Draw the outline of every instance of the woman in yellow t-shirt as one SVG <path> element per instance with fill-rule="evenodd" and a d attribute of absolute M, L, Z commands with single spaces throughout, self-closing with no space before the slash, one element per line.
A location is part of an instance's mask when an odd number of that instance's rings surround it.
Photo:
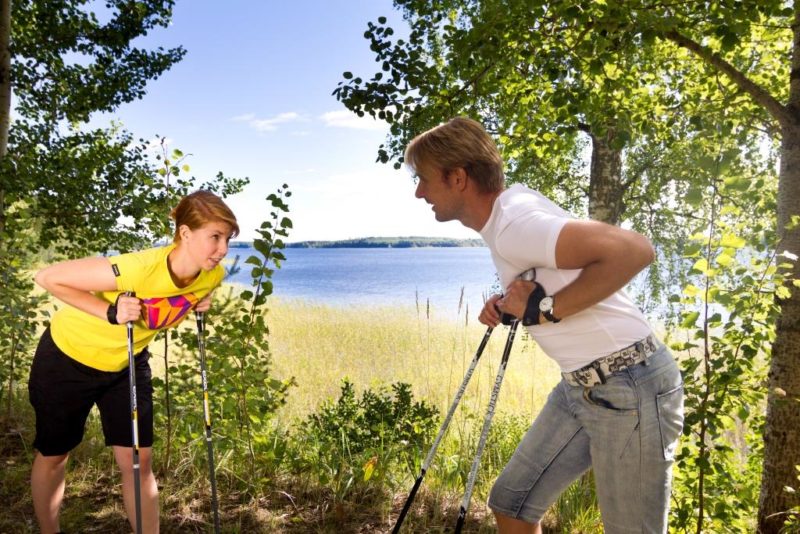
<path fill-rule="evenodd" d="M 41 338 L 34 358 L 29 381 L 29 394 L 36 416 L 35 456 L 32 469 L 31 481 L 34 509 L 43 534 L 60 533 L 59 510 L 64 495 L 66 462 L 70 451 L 82 441 L 86 418 L 94 404 L 99 408 L 106 445 L 111 446 L 121 472 L 124 503 L 131 526 L 136 532 L 135 502 L 132 458 L 132 438 L 126 323 L 133 320 L 133 326 L 140 453 L 142 532 L 158 533 L 158 491 L 151 467 L 153 432 L 152 388 L 147 345 L 159 331 L 177 325 L 191 310 L 208 311 L 212 292 L 223 280 L 224 270 L 220 263 L 227 253 L 229 240 L 240 232 L 234 214 L 216 194 L 201 190 L 184 197 L 170 215 L 177 227 L 171 245 L 110 257 L 92 257 L 58 263 L 37 272 L 35 281 L 54 296 L 68 305 L 58 310 Z"/>

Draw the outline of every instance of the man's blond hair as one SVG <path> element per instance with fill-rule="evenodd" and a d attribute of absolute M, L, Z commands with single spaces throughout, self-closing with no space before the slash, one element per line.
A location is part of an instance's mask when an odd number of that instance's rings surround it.
<path fill-rule="evenodd" d="M 422 166 L 431 165 L 447 173 L 458 168 L 463 168 L 476 183 L 482 193 L 494 193 L 502 190 L 504 185 L 503 162 L 495 143 L 479 122 L 465 117 L 456 117 L 415 137 L 406 148 L 404 162 L 415 172 Z"/>

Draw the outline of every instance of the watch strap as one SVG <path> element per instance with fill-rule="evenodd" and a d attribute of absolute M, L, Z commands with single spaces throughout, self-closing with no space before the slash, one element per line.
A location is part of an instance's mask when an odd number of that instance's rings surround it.
<path fill-rule="evenodd" d="M 525 311 L 523 317 L 522 324 L 525 326 L 539 325 L 539 304 L 546 295 L 544 288 L 537 283 L 534 289 L 529 296 Z"/>
<path fill-rule="evenodd" d="M 550 322 L 553 323 L 557 323 L 561 321 L 561 319 L 557 318 L 553 315 L 552 311 L 548 310 L 549 311 L 543 311 L 541 312 L 544 317 Z"/>

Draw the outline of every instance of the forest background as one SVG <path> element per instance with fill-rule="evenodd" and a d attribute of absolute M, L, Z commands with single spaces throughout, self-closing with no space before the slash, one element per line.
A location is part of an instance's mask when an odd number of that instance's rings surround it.
<path fill-rule="evenodd" d="M 800 298 L 797 260 L 800 246 L 800 2 L 770 0 L 587 2 L 396 0 L 403 27 L 396 31 L 384 17 L 366 22 L 364 36 L 377 61 L 374 72 L 345 72 L 333 95 L 355 114 L 373 116 L 390 124 L 390 135 L 376 151 L 379 161 L 400 167 L 404 145 L 414 134 L 456 115 L 470 115 L 487 125 L 507 160 L 509 181 L 533 186 L 577 214 L 645 232 L 657 247 L 658 260 L 650 271 L 643 306 L 661 315 L 667 340 L 679 355 L 686 384 L 686 425 L 676 464 L 670 528 L 678 532 L 778 532 L 799 530 L 800 400 Z M 101 23 L 87 1 L 0 1 L 0 368 L 4 458 L 2 487 L 4 527 L 19 527 L 30 514 L 23 496 L 30 429 L 24 382 L 37 334 L 50 309 L 31 283 L 31 270 L 54 259 L 138 248 L 170 234 L 166 216 L 175 199 L 201 185 L 228 197 L 246 189 L 249 181 L 220 174 L 204 182 L 193 178 L 181 150 L 164 146 L 157 156 L 123 127 L 88 128 L 92 115 L 145 96 L 146 85 L 183 59 L 184 48 L 144 50 L 132 44 L 140 35 L 169 24 L 173 1 L 109 0 Z M 247 259 L 254 289 L 230 294 L 220 303 L 225 321 L 212 321 L 207 349 L 216 356 L 212 366 L 225 518 L 245 529 L 387 530 L 438 424 L 437 408 L 426 399 L 415 400 L 409 383 L 342 385 L 340 397 L 321 404 L 291 430 L 277 423 L 274 413 L 292 400 L 294 378 L 277 379 L 272 365 L 269 330 L 271 279 L 291 228 L 289 188 L 285 185 L 265 199 L 267 218 L 256 231 L 257 255 Z M 191 330 L 182 330 L 163 340 L 164 371 L 157 384 L 167 393 L 161 422 L 167 436 L 158 445 L 163 483 L 177 496 L 163 511 L 177 530 L 207 525 L 207 491 L 201 485 L 205 458 L 197 452 L 198 423 L 183 415 L 196 408 L 197 374 L 189 364 L 194 344 Z M 462 459 L 478 428 L 465 419 L 464 432 L 450 443 L 453 464 L 440 470 L 410 527 L 429 532 L 447 522 L 447 499 L 458 493 L 469 463 Z M 588 476 L 554 510 L 549 523 L 556 531 L 597 529 Z M 497 457 L 483 467 L 486 486 L 526 425 L 510 417 L 495 434 Z M 80 473 L 100 472 L 90 448 L 74 460 Z M 281 514 L 263 514 L 277 503 L 264 497 L 286 494 Z M 491 528 L 491 519 L 475 512 L 475 529 Z M 566 526 L 584 515 L 584 526 Z M 119 513 L 107 520 L 119 526 Z"/>

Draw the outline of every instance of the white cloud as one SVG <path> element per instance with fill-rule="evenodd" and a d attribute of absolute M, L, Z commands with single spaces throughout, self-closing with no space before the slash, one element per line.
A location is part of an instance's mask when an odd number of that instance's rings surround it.
<path fill-rule="evenodd" d="M 354 113 L 346 110 L 338 110 L 324 113 L 320 117 L 326 126 L 339 128 L 343 128 L 367 130 L 387 130 L 387 124 L 383 121 L 374 119 L 367 115 L 360 117 Z"/>
<path fill-rule="evenodd" d="M 277 125 L 287 123 L 306 120 L 301 115 L 295 112 L 283 112 L 271 118 L 262 119 L 258 118 L 252 113 L 243 114 L 232 118 L 233 121 L 246 123 L 251 127 L 262 132 L 277 130 Z"/>

